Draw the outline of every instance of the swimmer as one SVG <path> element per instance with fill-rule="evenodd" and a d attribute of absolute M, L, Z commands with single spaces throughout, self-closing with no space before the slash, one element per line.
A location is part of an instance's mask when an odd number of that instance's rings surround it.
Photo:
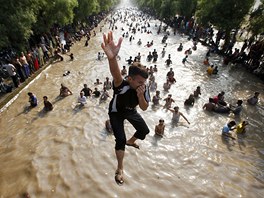
<path fill-rule="evenodd" d="M 165 126 L 164 121 L 165 120 L 161 119 L 159 120 L 159 124 L 155 126 L 155 135 L 161 137 L 161 139 L 164 135 Z"/>
<path fill-rule="evenodd" d="M 225 125 L 224 126 L 222 129 L 222 136 L 232 138 L 230 139 L 235 139 L 230 132 L 230 131 L 235 129 L 236 127 L 235 128 L 236 124 L 236 123 L 235 121 L 231 121 L 229 122 Z"/>
<path fill-rule="evenodd" d="M 194 95 L 192 94 L 190 94 L 188 99 L 185 100 L 184 105 L 189 106 L 193 106 L 195 101 L 194 99 Z"/>
<path fill-rule="evenodd" d="M 255 96 L 253 96 L 248 99 L 247 98 L 247 103 L 251 105 L 256 105 L 257 104 L 259 99 L 259 95 L 260 93 L 259 92 L 255 92 L 254 95 Z"/>
<path fill-rule="evenodd" d="M 196 90 L 194 92 L 194 97 L 199 97 L 200 94 L 201 96 L 201 90 L 200 86 L 197 86 Z"/>
<path fill-rule="evenodd" d="M 249 123 L 246 121 L 244 121 L 242 122 L 236 126 L 236 133 L 241 134 L 245 134 L 246 132 L 246 127 Z"/>
<path fill-rule="evenodd" d="M 163 100 L 165 101 L 164 108 L 170 109 L 168 108 L 171 108 L 171 104 L 174 102 L 175 102 L 172 98 L 172 94 L 170 94 L 167 96 L 168 97 Z"/>
<path fill-rule="evenodd" d="M 46 111 L 51 111 L 53 109 L 53 105 L 48 101 L 48 97 L 47 96 L 43 96 L 44 104 L 44 108 L 42 108 Z"/>
<path fill-rule="evenodd" d="M 161 99 L 160 95 L 160 91 L 157 90 L 156 92 L 156 96 L 155 94 L 152 99 L 153 105 L 159 105 L 159 100 Z"/>
<path fill-rule="evenodd" d="M 172 108 L 167 109 L 169 110 L 173 113 L 172 120 L 173 124 L 177 124 L 179 121 L 180 117 L 182 117 L 186 120 L 189 125 L 190 123 L 186 117 L 180 112 L 179 111 L 179 107 L 177 106 L 172 109 Z"/>
<path fill-rule="evenodd" d="M 216 104 L 214 102 L 213 98 L 209 98 L 209 102 L 205 104 L 204 103 L 203 109 L 204 109 L 210 112 L 215 110 L 216 108 Z"/>
<path fill-rule="evenodd" d="M 70 96 L 68 95 L 72 95 L 72 92 L 63 84 L 61 84 L 60 93 L 59 95 L 63 97 Z"/>
<path fill-rule="evenodd" d="M 169 79 L 167 79 L 165 83 L 164 82 L 163 87 L 164 91 L 167 91 L 168 92 L 171 87 L 171 85 Z"/>
<path fill-rule="evenodd" d="M 80 92 L 80 96 L 78 98 L 78 103 L 82 106 L 83 106 L 87 103 L 86 98 L 84 95 L 84 92 Z"/>

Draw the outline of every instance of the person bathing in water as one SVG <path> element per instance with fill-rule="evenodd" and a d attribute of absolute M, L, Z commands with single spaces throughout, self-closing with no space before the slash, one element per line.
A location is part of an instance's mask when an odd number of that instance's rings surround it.
<path fill-rule="evenodd" d="M 136 110 L 136 106 L 139 106 L 141 110 L 146 111 L 149 105 L 150 97 L 148 88 L 145 83 L 146 83 L 148 77 L 148 73 L 145 68 L 141 66 L 141 64 L 130 66 L 128 73 L 128 75 L 124 80 L 121 74 L 118 63 L 116 58 L 120 49 L 122 41 L 122 37 L 118 40 L 118 44 L 114 43 L 112 32 L 109 32 L 108 35 L 103 34 L 103 39 L 104 41 L 101 46 L 105 53 L 108 59 L 110 72 L 113 78 L 113 86 L 114 96 L 109 105 L 109 113 L 110 121 L 116 141 L 115 148 L 116 157 L 117 161 L 117 167 L 115 175 L 115 180 L 118 185 L 122 185 L 124 182 L 123 175 L 123 171 L 124 167 L 123 162 L 125 151 L 125 146 L 131 146 L 135 148 L 139 149 L 139 146 L 135 143 L 137 139 L 144 140 L 146 136 L 149 132 L 149 129 L 143 118 L 141 116 Z M 137 131 L 134 134 L 131 138 L 127 140 L 124 128 L 124 121 L 125 119 L 129 121 Z"/>

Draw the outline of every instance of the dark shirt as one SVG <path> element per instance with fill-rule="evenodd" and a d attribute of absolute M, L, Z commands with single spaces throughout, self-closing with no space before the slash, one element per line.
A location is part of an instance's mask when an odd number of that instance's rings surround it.
<path fill-rule="evenodd" d="M 84 88 L 80 91 L 84 92 L 84 96 L 85 96 L 88 97 L 86 96 L 91 96 L 92 90 L 89 88 Z"/>
<path fill-rule="evenodd" d="M 109 107 L 109 112 L 123 112 L 127 110 L 133 110 L 139 103 L 136 90 L 131 88 L 126 80 L 123 80 L 123 81 L 119 87 L 113 87 L 114 93 L 113 99 L 111 101 Z M 144 94 L 145 98 L 145 99 L 148 103 L 150 100 L 150 96 L 148 86 L 146 86 L 146 90 Z"/>
<path fill-rule="evenodd" d="M 94 91 L 93 94 L 95 97 L 99 97 L 101 93 L 99 92 L 101 91 Z"/>
<path fill-rule="evenodd" d="M 51 111 L 53 109 L 53 105 L 48 101 L 44 101 L 44 110 L 47 111 Z"/>

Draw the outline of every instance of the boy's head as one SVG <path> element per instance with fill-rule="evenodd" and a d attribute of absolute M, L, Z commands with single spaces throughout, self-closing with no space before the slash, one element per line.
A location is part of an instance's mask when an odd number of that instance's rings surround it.
<path fill-rule="evenodd" d="M 140 64 L 136 65 L 134 65 L 129 67 L 128 77 L 128 81 L 130 85 L 133 89 L 137 89 L 137 87 L 138 87 L 145 84 L 146 80 L 148 77 L 148 73 L 146 69 Z"/>

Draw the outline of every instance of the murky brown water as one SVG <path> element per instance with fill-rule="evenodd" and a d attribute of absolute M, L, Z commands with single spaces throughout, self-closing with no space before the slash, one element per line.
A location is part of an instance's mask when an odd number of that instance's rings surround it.
<path fill-rule="evenodd" d="M 247 137 L 238 139 L 234 144 L 226 144 L 221 137 L 221 129 L 228 120 L 233 119 L 233 115 L 223 115 L 204 112 L 202 107 L 209 97 L 216 95 L 223 89 L 226 93 L 225 97 L 228 102 L 234 102 L 239 98 L 246 99 L 255 91 L 260 91 L 263 101 L 263 83 L 253 76 L 241 70 L 221 65 L 222 58 L 212 55 L 210 59 L 214 64 L 219 65 L 219 75 L 209 78 L 205 72 L 206 68 L 202 63 L 207 49 L 198 43 L 198 50 L 189 56 L 186 66 L 181 63 L 184 53 L 175 50 L 181 41 L 184 45 L 184 49 L 190 48 L 193 44 L 184 37 L 178 36 L 169 36 L 166 57 L 157 59 L 158 71 L 155 75 L 159 91 L 162 87 L 168 69 L 164 64 L 167 54 L 171 54 L 177 82 L 170 91 L 181 111 L 190 121 L 190 126 L 182 119 L 177 127 L 172 127 L 170 122 L 172 115 L 161 107 L 154 109 L 150 107 L 147 111 L 142 113 L 151 131 L 144 141 L 138 142 L 141 149 L 126 148 L 125 161 L 125 184 L 121 187 L 114 182 L 114 174 L 116 167 L 116 161 L 114 151 L 114 137 L 107 134 L 104 128 L 104 123 L 108 116 L 107 112 L 109 100 L 100 104 L 98 99 L 89 99 L 84 109 L 75 109 L 77 98 L 85 82 L 92 88 L 96 78 L 103 80 L 110 75 L 107 60 L 96 61 L 97 52 L 101 50 L 102 35 L 97 28 L 97 37 L 92 38 L 88 48 L 84 48 L 84 39 L 72 48 L 75 58 L 72 63 L 66 55 L 64 61 L 52 65 L 19 94 L 16 100 L 5 110 L 1 113 L 0 122 L 1 129 L 0 136 L 0 197 L 19 197 L 22 193 L 27 192 L 33 197 L 132 197 L 264 197 L 264 176 L 263 172 L 264 162 L 263 117 L 264 113 L 262 101 L 257 107 L 245 105 L 241 117 L 235 120 L 245 119 L 249 121 Z M 124 40 L 120 53 L 121 59 L 120 66 L 125 65 L 125 58 L 134 57 L 139 51 L 143 55 L 142 60 L 147 66 L 154 65 L 145 61 L 148 52 L 156 48 L 160 56 L 163 45 L 161 43 L 162 35 L 156 35 L 157 30 L 154 24 L 159 22 L 151 20 L 151 28 L 153 35 L 137 33 L 131 44 L 128 38 Z M 194 107 L 188 109 L 183 107 L 183 102 L 199 84 L 202 90 L 202 95 L 195 103 Z M 160 140 L 154 138 L 154 127 L 160 118 L 164 118 L 166 124 L 165 137 Z M 27 93 L 30 91 L 37 95 L 40 102 L 37 107 L 28 112 L 23 111 L 28 101 Z M 65 83 L 72 91 L 73 95 L 60 100 L 56 100 L 61 83 Z M 41 113 L 43 105 L 42 98 L 46 94 L 54 105 L 54 110 L 46 114 Z M 113 31 L 116 39 L 122 34 L 120 27 L 129 28 L 125 25 L 118 22 L 118 30 Z M 134 133 L 133 128 L 127 121 L 125 125 L 128 137 Z M 154 40 L 154 46 L 150 48 L 144 47 L 147 41 Z M 68 70 L 72 71 L 69 76 L 63 77 L 62 74 Z M 136 43 L 139 38 L 144 42 L 140 48 Z M 109 25 L 103 26 L 103 31 L 107 33 Z M 161 90 L 161 95 L 164 99 L 168 95 Z"/>

